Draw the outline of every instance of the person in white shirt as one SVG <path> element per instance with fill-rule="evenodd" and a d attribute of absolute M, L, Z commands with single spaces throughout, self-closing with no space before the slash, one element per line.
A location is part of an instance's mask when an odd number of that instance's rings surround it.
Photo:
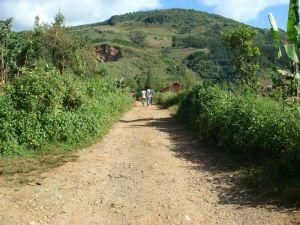
<path fill-rule="evenodd" d="M 146 94 L 147 94 L 146 90 L 143 89 L 141 92 L 141 98 L 143 106 L 144 106 L 144 105 L 146 101 Z"/>

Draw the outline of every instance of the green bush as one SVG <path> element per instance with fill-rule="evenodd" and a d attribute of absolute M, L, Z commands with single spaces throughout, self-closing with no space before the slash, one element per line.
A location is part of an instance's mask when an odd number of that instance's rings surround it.
<path fill-rule="evenodd" d="M 35 113 L 52 113 L 61 110 L 59 107 L 61 106 L 63 95 L 65 91 L 65 86 L 61 77 L 54 70 L 50 70 L 38 68 L 38 69 L 32 72 L 28 72 L 23 76 L 18 78 L 6 87 L 6 94 L 11 98 L 13 106 L 16 110 Z"/>
<path fill-rule="evenodd" d="M 38 153 L 50 144 L 61 145 L 70 144 L 72 145 L 81 144 L 94 138 L 101 137 L 108 129 L 117 116 L 126 109 L 131 106 L 132 100 L 129 95 L 116 87 L 111 80 L 94 77 L 78 78 L 68 74 L 60 75 L 57 71 L 45 66 L 38 66 L 34 71 L 25 71 L 22 77 L 18 77 L 6 87 L 2 96 L 0 96 L 0 155 L 6 155 L 27 154 Z"/>
<path fill-rule="evenodd" d="M 167 108 L 172 106 L 174 105 L 178 105 L 183 97 L 185 93 L 183 92 L 179 93 L 160 93 L 156 95 L 155 96 L 155 100 L 157 103 L 158 104 L 163 106 Z"/>
<path fill-rule="evenodd" d="M 178 110 L 177 117 L 190 128 L 195 131 L 200 139 L 214 145 L 219 149 L 252 161 L 268 167 L 268 169 L 274 177 L 295 177 L 300 178 L 300 116 L 297 108 L 289 108 L 283 109 L 281 104 L 271 99 L 258 96 L 252 93 L 241 92 L 233 94 L 216 86 L 198 86 L 183 97 Z"/>
<path fill-rule="evenodd" d="M 12 104 L 11 99 L 7 96 L 0 96 L 0 106 L 1 104 L 0 111 L 0 141 L 1 139 L 0 146 L 0 154 L 6 154 L 8 155 L 17 154 L 20 150 L 18 143 L 18 139 L 16 127 L 16 123 L 17 121 L 15 119 L 17 115 L 17 113 L 12 106 Z"/>

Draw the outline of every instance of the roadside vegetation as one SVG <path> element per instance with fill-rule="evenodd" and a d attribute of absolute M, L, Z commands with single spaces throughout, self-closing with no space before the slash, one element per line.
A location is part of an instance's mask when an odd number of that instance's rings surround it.
<path fill-rule="evenodd" d="M 69 151 L 91 143 L 106 134 L 113 123 L 123 112 L 131 107 L 132 99 L 126 90 L 119 88 L 116 81 L 109 77 L 105 77 L 99 65 L 93 55 L 93 46 L 81 37 L 70 32 L 64 27 L 64 14 L 58 13 L 52 25 L 41 25 L 37 16 L 33 31 L 16 33 L 11 30 L 12 20 L 0 21 L 0 66 L 1 70 L 0 117 L 0 175 L 6 175 L 25 174 L 34 172 L 38 173 L 76 158 Z"/>
<path fill-rule="evenodd" d="M 299 191 L 300 187 L 300 114 L 299 109 L 296 104 L 286 105 L 283 100 L 279 101 L 273 97 L 269 97 L 259 95 L 252 89 L 241 87 L 234 90 L 225 86 L 206 84 L 202 84 L 195 86 L 191 91 L 184 91 L 178 94 L 160 94 L 157 100 L 157 102 L 170 110 L 172 114 L 190 130 L 200 142 L 205 143 L 212 149 L 218 152 L 222 152 L 233 161 L 236 166 L 237 170 L 240 170 L 248 186 L 252 188 L 255 193 L 263 194 L 266 197 L 271 197 L 286 203 L 294 203 L 297 205 L 300 201 L 300 195 Z"/>
<path fill-rule="evenodd" d="M 225 152 L 247 165 L 252 164 L 248 172 L 256 187 L 261 186 L 265 191 L 273 192 L 290 201 L 300 201 L 299 191 L 300 185 L 299 179 L 300 163 L 299 159 L 300 149 L 300 116 L 297 107 L 289 107 L 283 110 L 282 104 L 270 98 L 258 96 L 251 91 L 245 91 L 243 90 L 233 93 L 225 89 L 215 86 L 201 86 L 196 87 L 185 96 L 180 103 L 178 111 L 176 115 L 179 120 L 186 124 L 189 129 L 194 131 L 197 137 L 217 150 Z"/>
<path fill-rule="evenodd" d="M 69 74 L 60 75 L 55 69 L 39 66 L 33 70 L 26 72 L 20 77 L 6 85 L 3 95 L 0 98 L 1 106 L 1 134 L 0 153 L 3 155 L 14 155 L 35 154 L 50 144 L 57 144 L 70 145 L 79 144 L 96 137 L 101 137 L 106 131 L 116 117 L 131 105 L 131 100 L 125 92 L 118 90 L 113 81 L 97 77 L 81 78 L 77 78 Z"/>
<path fill-rule="evenodd" d="M 296 51 L 299 45 L 296 28 L 300 22 L 294 18 L 300 18 L 292 0 L 289 13 L 291 15 L 288 22 L 288 43 L 285 47 L 290 68 L 277 66 L 273 78 L 272 88 L 263 92 L 258 88 L 259 84 L 258 75 L 260 67 L 258 60 L 262 53 L 254 43 L 256 31 L 246 27 L 236 28 L 222 34 L 223 42 L 231 53 L 230 64 L 230 79 L 225 80 L 217 85 L 209 81 L 195 86 L 192 90 L 184 91 L 178 94 L 161 94 L 158 98 L 158 103 L 166 107 L 177 105 L 177 111 L 175 115 L 178 120 L 185 124 L 188 129 L 192 131 L 199 140 L 219 152 L 223 152 L 237 163 L 243 174 L 248 185 L 252 187 L 255 192 L 288 203 L 300 204 L 300 125 L 299 88 L 300 84 L 299 73 L 299 62 Z M 275 48 L 280 59 L 283 55 L 280 36 L 274 17 L 270 15 L 272 27 L 271 33 L 274 37 Z"/>

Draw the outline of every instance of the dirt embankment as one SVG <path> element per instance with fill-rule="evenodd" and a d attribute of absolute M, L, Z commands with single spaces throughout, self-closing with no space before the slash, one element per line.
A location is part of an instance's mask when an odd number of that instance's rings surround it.
<path fill-rule="evenodd" d="M 80 152 L 78 161 L 68 163 L 42 175 L 46 177 L 34 186 L 26 185 L 18 189 L 1 186 L 0 191 L 0 224 L 20 224 L 86 225 L 91 224 L 119 225 L 124 224 L 139 225 L 220 224 L 224 225 L 245 224 L 292 224 L 297 222 L 296 212 L 291 214 L 266 203 L 256 201 L 254 196 L 248 194 L 235 180 L 235 175 L 215 163 L 213 158 L 174 121 L 167 110 L 162 110 L 155 106 L 143 107 L 139 105 L 125 115 L 120 121 L 102 141 Z"/>
<path fill-rule="evenodd" d="M 118 61 L 121 57 L 122 59 L 122 55 L 121 48 L 119 47 L 113 46 L 106 44 L 104 44 L 100 46 L 94 48 L 94 52 L 96 59 L 100 62 L 109 62 Z"/>

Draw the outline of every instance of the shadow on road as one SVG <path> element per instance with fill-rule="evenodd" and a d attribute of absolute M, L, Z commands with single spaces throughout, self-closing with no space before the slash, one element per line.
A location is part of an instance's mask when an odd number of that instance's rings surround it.
<path fill-rule="evenodd" d="M 151 121 L 154 119 L 152 118 L 146 118 L 142 119 L 130 120 L 119 120 L 119 122 L 126 123 L 142 122 L 146 122 Z"/>
<path fill-rule="evenodd" d="M 271 197 L 266 197 L 261 193 L 257 192 L 246 185 L 246 177 L 242 175 L 241 171 L 246 169 L 244 165 L 240 165 L 229 157 L 224 153 L 213 151 L 195 139 L 195 134 L 191 134 L 180 124 L 173 118 L 162 118 L 158 119 L 148 118 L 147 119 L 128 121 L 122 121 L 125 123 L 133 123 L 129 126 L 138 127 L 142 126 L 153 127 L 168 134 L 173 144 L 171 149 L 175 154 L 175 156 L 182 159 L 191 161 L 194 165 L 193 167 L 188 169 L 207 172 L 211 175 L 211 179 L 207 182 L 212 182 L 218 194 L 219 202 L 221 204 L 235 205 L 238 209 L 244 206 L 257 207 L 262 207 L 272 211 L 287 211 L 295 209 L 291 206 L 286 205 L 281 202 L 275 200 Z M 147 121 L 146 125 L 142 125 L 135 123 L 141 121 Z"/>

